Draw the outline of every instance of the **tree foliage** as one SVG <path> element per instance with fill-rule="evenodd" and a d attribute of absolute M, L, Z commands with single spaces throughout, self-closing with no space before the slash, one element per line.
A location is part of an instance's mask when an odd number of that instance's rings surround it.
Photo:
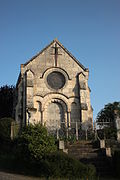
<path fill-rule="evenodd" d="M 5 141 L 9 141 L 11 138 L 11 124 L 14 120 L 11 118 L 3 118 L 1 119 L 0 120 L 0 140 Z"/>
<path fill-rule="evenodd" d="M 52 176 L 54 178 L 60 177 L 61 179 L 64 178 L 76 179 L 81 178 L 87 179 L 88 178 L 92 179 L 95 175 L 96 171 L 94 166 L 90 165 L 86 165 L 82 163 L 76 159 L 73 158 L 62 152 L 58 152 L 60 151 L 53 153 L 52 153 L 47 156 L 46 159 L 48 163 L 48 165 L 47 169 L 49 169 L 50 176 Z"/>
<path fill-rule="evenodd" d="M 113 155 L 113 168 L 115 177 L 119 177 L 120 179 L 120 150 L 116 150 Z"/>
<path fill-rule="evenodd" d="M 7 117 L 12 117 L 13 109 L 13 103 L 14 97 L 15 87 L 13 86 L 9 86 L 5 85 L 5 86 L 0 87 L 0 118 Z"/>
<path fill-rule="evenodd" d="M 30 158 L 34 160 L 39 160 L 43 158 L 46 155 L 52 152 L 56 151 L 57 147 L 56 147 L 54 138 L 52 136 L 48 135 L 47 130 L 45 127 L 40 124 L 36 124 L 34 125 L 30 124 L 30 125 L 24 128 L 21 135 L 18 140 L 18 146 L 21 152 L 24 156 L 26 158 Z"/>
<path fill-rule="evenodd" d="M 117 112 L 120 113 L 120 102 L 115 102 L 113 103 L 109 103 L 106 105 L 105 106 L 98 114 L 97 117 L 97 122 L 98 124 L 102 122 L 111 122 L 111 125 L 114 126 L 115 124 L 115 110 L 119 111 Z"/>
<path fill-rule="evenodd" d="M 113 138 L 116 139 L 117 137 L 116 122 L 115 111 L 120 114 L 120 102 L 116 102 L 112 103 L 109 103 L 106 105 L 105 106 L 98 114 L 97 117 L 97 125 L 100 125 L 98 126 L 104 129 L 98 130 L 99 137 L 109 139 Z"/>

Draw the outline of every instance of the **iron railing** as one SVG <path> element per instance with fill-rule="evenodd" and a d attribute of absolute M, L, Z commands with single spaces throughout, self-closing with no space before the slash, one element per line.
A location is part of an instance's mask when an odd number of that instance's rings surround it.
<path fill-rule="evenodd" d="M 53 129 L 48 128 L 48 131 L 49 133 L 54 135 L 54 137 L 55 135 L 57 139 L 67 139 L 72 141 L 73 139 L 73 141 L 76 140 L 83 140 L 94 139 L 94 131 L 92 125 L 92 124 L 83 122 L 79 122 L 75 121 L 77 122 L 72 122 L 69 124 L 64 123 L 66 122 L 60 122 L 62 123 L 57 126 L 55 127 L 57 128 Z"/>

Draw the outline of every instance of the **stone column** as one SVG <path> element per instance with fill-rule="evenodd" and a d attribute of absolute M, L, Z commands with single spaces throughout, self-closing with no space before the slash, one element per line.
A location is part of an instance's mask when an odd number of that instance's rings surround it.
<path fill-rule="evenodd" d="M 36 119 L 38 119 L 38 122 L 42 123 L 41 118 L 42 111 L 41 102 L 38 101 L 37 111 L 37 115 Z"/>
<path fill-rule="evenodd" d="M 41 123 L 43 126 L 43 111 L 41 111 Z"/>
<path fill-rule="evenodd" d="M 65 112 L 65 122 L 66 134 L 67 139 L 68 137 L 68 119 L 67 112 Z"/>
<path fill-rule="evenodd" d="M 71 127 L 71 112 L 68 112 L 68 127 Z"/>
<path fill-rule="evenodd" d="M 76 140 L 78 140 L 78 122 L 76 122 Z"/>
<path fill-rule="evenodd" d="M 65 112 L 65 127 L 67 128 L 68 127 L 67 122 L 67 112 Z"/>

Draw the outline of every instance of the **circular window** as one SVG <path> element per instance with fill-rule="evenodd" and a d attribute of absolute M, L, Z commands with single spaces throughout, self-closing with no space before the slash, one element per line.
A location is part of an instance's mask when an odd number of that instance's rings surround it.
<path fill-rule="evenodd" d="M 47 82 L 50 87 L 56 90 L 61 89 L 65 84 L 65 80 L 66 82 L 65 77 L 62 73 L 57 71 L 54 71 L 50 73 L 47 77 Z"/>

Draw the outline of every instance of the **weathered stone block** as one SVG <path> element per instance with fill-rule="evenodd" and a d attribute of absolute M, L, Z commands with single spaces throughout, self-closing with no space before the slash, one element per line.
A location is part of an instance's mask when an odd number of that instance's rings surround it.
<path fill-rule="evenodd" d="M 86 110 L 87 112 L 88 108 L 88 107 L 86 103 L 81 103 L 81 110 Z"/>
<path fill-rule="evenodd" d="M 64 150 L 65 148 L 64 141 L 63 140 L 59 140 L 59 148 L 60 150 Z"/>
<path fill-rule="evenodd" d="M 80 89 L 86 90 L 86 83 L 82 81 L 80 83 Z"/>
<path fill-rule="evenodd" d="M 27 81 L 27 87 L 33 87 L 33 80 L 29 79 Z"/>

